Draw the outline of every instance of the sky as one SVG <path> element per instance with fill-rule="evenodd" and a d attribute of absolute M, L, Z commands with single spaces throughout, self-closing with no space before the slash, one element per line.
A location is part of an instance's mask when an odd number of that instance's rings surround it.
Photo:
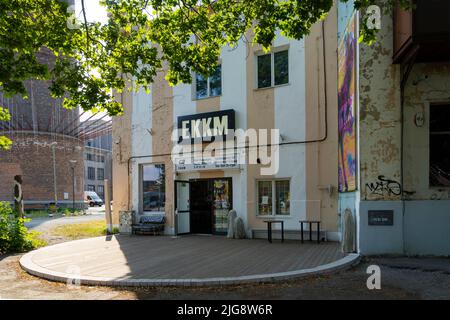
<path fill-rule="evenodd" d="M 97 21 L 102 22 L 106 22 L 107 18 L 106 11 L 104 7 L 100 6 L 98 0 L 86 0 L 84 1 L 86 12 L 87 20 L 92 22 Z M 82 21 L 83 19 L 81 0 L 75 0 L 75 13 L 76 17 Z M 80 120 L 82 122 L 86 120 L 92 116 L 92 113 L 89 111 L 82 114 L 84 110 L 80 110 L 81 115 Z M 100 112 L 92 117 L 90 120 L 98 119 L 102 117 L 106 113 Z M 108 115 L 102 119 L 107 121 L 111 119 Z"/>

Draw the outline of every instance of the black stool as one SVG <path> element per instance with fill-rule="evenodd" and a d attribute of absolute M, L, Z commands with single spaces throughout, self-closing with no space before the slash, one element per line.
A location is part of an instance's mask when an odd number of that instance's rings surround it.
<path fill-rule="evenodd" d="M 300 220 L 301 228 L 301 240 L 302 244 L 304 242 L 304 238 L 303 231 L 304 231 L 303 224 L 305 223 L 309 223 L 309 241 L 312 241 L 312 224 L 317 224 L 317 243 L 320 243 L 320 221 L 314 221 Z"/>
<path fill-rule="evenodd" d="M 282 220 L 264 220 L 265 223 L 267 223 L 268 239 L 269 242 L 272 243 L 272 223 L 280 223 L 281 225 L 281 242 L 284 242 L 284 221 Z"/>

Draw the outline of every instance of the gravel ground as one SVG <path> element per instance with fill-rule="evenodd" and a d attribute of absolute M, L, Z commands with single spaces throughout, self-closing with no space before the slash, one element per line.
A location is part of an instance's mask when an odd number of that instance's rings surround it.
<path fill-rule="evenodd" d="M 361 264 L 351 269 L 327 276 L 315 276 L 284 283 L 208 288 L 134 288 L 130 289 L 126 288 L 91 287 L 83 286 L 79 288 L 68 288 L 65 284 L 46 281 L 27 274 L 19 266 L 20 255 L 0 256 L 0 298 L 7 299 L 180 299 L 184 300 L 197 299 L 235 299 L 239 300 L 252 299 L 407 299 L 450 299 L 450 275 L 449 271 L 450 259 L 426 258 L 365 258 Z M 367 275 L 366 270 L 368 266 L 376 263 L 381 269 L 381 290 L 368 290 L 366 286 Z"/>

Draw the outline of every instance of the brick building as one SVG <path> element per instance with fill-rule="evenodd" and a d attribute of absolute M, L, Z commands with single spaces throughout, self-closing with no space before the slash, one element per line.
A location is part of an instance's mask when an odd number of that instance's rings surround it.
<path fill-rule="evenodd" d="M 73 192 L 74 185 L 75 201 L 79 207 L 83 202 L 84 173 L 83 155 L 84 147 L 83 142 L 79 137 L 79 113 L 78 109 L 69 110 L 62 108 L 62 99 L 51 99 L 48 88 L 49 82 L 33 80 L 24 83 L 29 94 L 29 99 L 25 100 L 18 96 L 7 98 L 0 92 L 0 104 L 9 110 L 11 117 L 10 122 L 0 122 L 0 135 L 5 135 L 12 139 L 13 144 L 10 150 L 0 150 L 0 201 L 13 201 L 13 175 L 22 175 L 23 183 L 23 193 L 26 208 L 44 207 L 53 202 L 57 202 L 59 206 L 72 206 Z M 55 58 L 48 50 L 42 49 L 38 56 L 40 61 L 51 66 Z M 72 176 L 72 163 L 74 163 L 74 180 Z"/>

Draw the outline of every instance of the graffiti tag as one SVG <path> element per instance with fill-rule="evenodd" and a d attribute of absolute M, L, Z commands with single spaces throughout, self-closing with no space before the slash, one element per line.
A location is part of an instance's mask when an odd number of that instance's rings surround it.
<path fill-rule="evenodd" d="M 383 176 L 384 175 L 380 175 L 377 182 L 367 183 L 366 186 L 372 194 L 378 195 L 382 196 L 386 194 L 391 195 L 401 195 L 402 189 L 400 183 L 394 180 L 388 179 Z"/>

